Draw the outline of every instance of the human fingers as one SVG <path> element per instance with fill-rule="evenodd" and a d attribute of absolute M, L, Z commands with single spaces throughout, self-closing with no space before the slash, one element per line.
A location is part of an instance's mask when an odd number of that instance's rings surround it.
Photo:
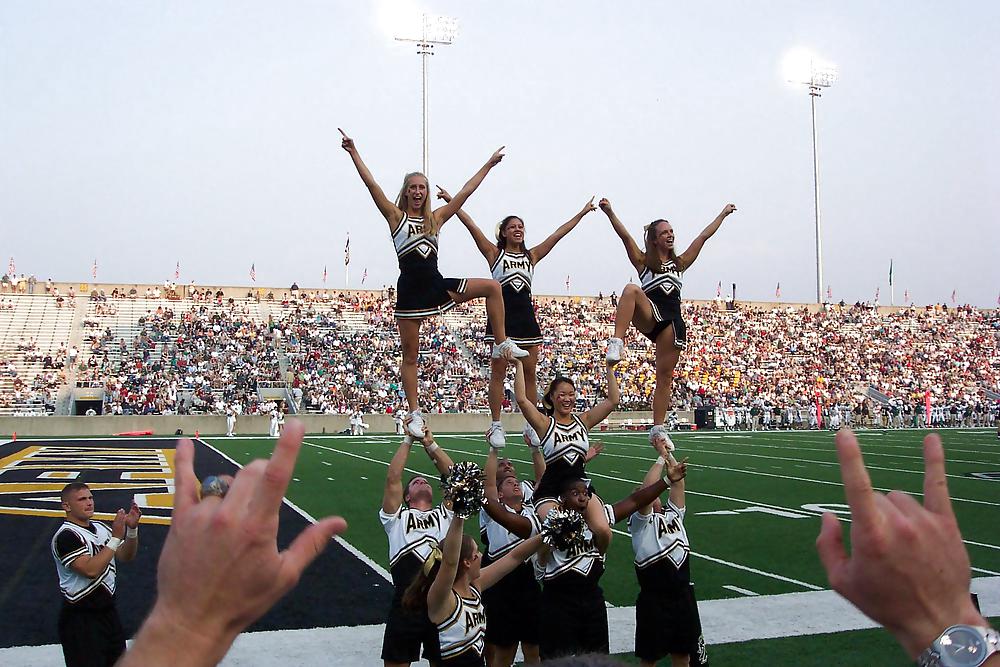
<path fill-rule="evenodd" d="M 346 134 L 342 129 L 338 127 L 337 129 L 345 139 L 347 139 L 349 138 Z"/>
<path fill-rule="evenodd" d="M 291 478 L 304 435 L 304 427 L 300 421 L 292 420 L 287 424 L 276 445 L 273 453 L 266 466 L 255 494 L 251 501 L 251 514 L 262 517 L 267 517 L 277 509 L 281 502 Z"/>
<path fill-rule="evenodd" d="M 827 512 L 821 517 L 821 529 L 816 541 L 816 548 L 821 562 L 826 572 L 829 581 L 834 590 L 841 591 L 844 583 L 843 574 L 849 560 L 844 547 L 843 532 L 839 521 L 833 513 Z"/>
<path fill-rule="evenodd" d="M 836 434 L 835 441 L 847 501 L 851 509 L 852 520 L 862 525 L 869 526 L 874 523 L 877 512 L 874 499 L 875 493 L 872 487 L 869 475 L 865 467 L 858 442 L 854 434 L 848 429 L 843 429 Z"/>
<path fill-rule="evenodd" d="M 325 518 L 303 530 L 286 550 L 281 554 L 282 560 L 281 568 L 282 580 L 293 585 L 298 579 L 304 569 L 326 548 L 333 536 L 344 532 L 347 528 L 347 522 L 339 516 Z"/>
<path fill-rule="evenodd" d="M 224 500 L 227 506 L 239 508 L 244 511 L 251 503 L 257 486 L 267 467 L 267 462 L 261 459 L 253 461 L 240 470 L 234 478 L 230 478 L 228 491 L 224 494 Z"/>
<path fill-rule="evenodd" d="M 902 491 L 894 490 L 884 496 L 901 514 L 908 517 L 913 516 L 917 516 L 923 509 L 919 502 L 910 495 Z"/>
<path fill-rule="evenodd" d="M 953 516 L 953 511 L 947 485 L 943 447 L 939 434 L 933 433 L 926 436 L 924 440 L 924 456 L 925 466 L 924 489 L 924 506 L 928 511 L 942 515 Z"/>
<path fill-rule="evenodd" d="M 193 470 L 194 447 L 191 440 L 185 438 L 178 442 L 175 450 L 174 465 L 174 481 L 175 485 L 174 498 L 174 510 L 182 510 L 198 502 L 198 492 L 199 484 Z"/>

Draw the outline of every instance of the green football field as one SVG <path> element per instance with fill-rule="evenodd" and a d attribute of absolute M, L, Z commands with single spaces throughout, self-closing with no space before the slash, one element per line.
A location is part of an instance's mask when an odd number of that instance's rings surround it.
<path fill-rule="evenodd" d="M 689 457 L 686 526 L 692 547 L 692 573 L 700 601 L 825 590 L 829 587 L 814 548 L 821 512 L 834 511 L 849 525 L 831 432 L 791 432 L 735 433 L 679 433 L 673 437 L 680 456 Z M 398 445 L 398 438 L 382 436 L 307 436 L 287 497 L 315 517 L 339 513 L 351 524 L 344 538 L 370 558 L 387 568 L 386 538 L 377 517 L 387 465 Z M 996 531 L 1000 493 L 1000 445 L 993 430 L 949 430 L 944 433 L 949 488 L 972 562 L 974 576 L 1000 576 L 1000 536 Z M 901 489 L 919 497 L 922 486 L 922 431 L 861 431 L 858 436 L 876 489 Z M 642 479 L 654 456 L 644 433 L 612 432 L 592 435 L 605 443 L 604 453 L 588 465 L 588 472 L 604 501 L 612 503 L 628 495 Z M 607 601 L 614 606 L 633 606 L 637 590 L 630 539 L 622 522 L 610 548 L 602 584 Z M 882 630 L 841 633 L 849 645 L 865 646 L 856 664 L 898 664 L 905 657 Z M 273 444 L 268 438 L 209 438 L 205 440 L 240 463 L 268 455 Z M 485 461 L 486 444 L 481 436 L 437 435 L 437 441 L 456 460 Z M 414 448 L 407 465 L 409 473 L 437 474 L 421 448 Z M 790 652 L 806 660 L 808 636 L 794 639 L 759 642 L 776 650 L 785 642 Z M 528 450 L 518 443 L 505 449 L 522 474 L 531 472 Z M 479 527 L 473 519 L 467 531 L 475 535 Z M 832 664 L 819 659 L 799 664 Z M 880 647 L 886 660 L 874 657 Z"/>

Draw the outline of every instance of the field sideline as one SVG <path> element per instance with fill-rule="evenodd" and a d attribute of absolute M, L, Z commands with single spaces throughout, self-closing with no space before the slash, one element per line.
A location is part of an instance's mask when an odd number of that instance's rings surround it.
<path fill-rule="evenodd" d="M 823 634 L 826 648 L 847 651 L 856 658 L 836 664 L 905 664 L 905 658 L 888 635 L 868 621 L 830 591 L 813 546 L 822 511 L 836 511 L 845 525 L 848 521 L 831 432 L 716 432 L 676 434 L 677 454 L 689 457 L 686 527 L 692 544 L 692 574 L 702 607 L 706 635 L 715 664 L 753 663 L 753 655 L 766 656 L 784 645 L 797 664 L 830 664 L 829 652 L 811 661 L 809 635 Z M 383 571 L 387 566 L 386 539 L 377 517 L 387 465 L 398 445 L 397 436 L 307 436 L 287 498 L 307 516 L 343 515 L 351 526 L 343 538 L 360 559 Z M 1000 497 L 1000 446 L 993 430 L 951 430 L 942 431 L 946 451 L 949 488 L 972 562 L 975 591 L 981 592 L 986 615 L 1000 615 L 1000 538 L 995 529 Z M 329 661 L 332 646 L 354 645 L 353 653 L 345 653 L 338 664 L 378 664 L 380 625 L 244 635 L 224 665 L 267 665 L 296 655 L 308 665 L 307 645 L 319 642 Z M 920 497 L 922 481 L 921 431 L 860 431 L 859 436 L 875 488 L 883 490 L 898 488 Z M 654 456 L 644 433 L 612 432 L 594 435 L 605 443 L 605 452 L 587 466 L 596 488 L 605 501 L 614 502 L 629 494 L 641 480 Z M 623 522 L 617 526 L 602 584 L 610 607 L 613 651 L 626 653 L 631 648 L 631 609 L 637 592 L 630 541 Z M 239 464 L 270 454 L 272 438 L 203 436 L 203 443 Z M 441 434 L 435 438 L 454 460 L 484 461 L 486 446 L 482 436 Z M 15 654 L 20 649 L 0 649 L 0 660 L 8 664 L 59 664 L 43 657 L 58 647 L 46 646 Z M 406 468 L 411 473 L 437 476 L 429 459 L 415 447 Z M 519 443 L 505 450 L 523 474 L 531 469 L 527 449 Z M 475 534 L 479 526 L 472 520 L 468 532 Z"/>

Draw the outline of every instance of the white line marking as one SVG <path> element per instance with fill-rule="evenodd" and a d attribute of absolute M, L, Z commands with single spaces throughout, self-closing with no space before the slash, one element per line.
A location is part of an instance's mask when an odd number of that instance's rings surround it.
<path fill-rule="evenodd" d="M 737 586 L 731 585 L 723 585 L 723 588 L 739 593 L 746 596 L 759 596 L 759 594 L 755 592 Z"/>

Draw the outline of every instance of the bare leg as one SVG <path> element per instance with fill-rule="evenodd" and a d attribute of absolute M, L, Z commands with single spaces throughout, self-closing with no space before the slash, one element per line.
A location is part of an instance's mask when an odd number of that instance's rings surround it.
<path fill-rule="evenodd" d="M 487 645 L 492 647 L 492 660 L 487 660 L 487 667 L 509 667 L 513 664 L 516 654 L 517 644 L 509 646 Z"/>
<path fill-rule="evenodd" d="M 466 283 L 466 291 L 459 293 L 450 291 L 449 295 L 458 303 L 463 303 L 474 298 L 485 297 L 487 314 L 497 345 L 506 340 L 504 309 L 501 287 L 497 281 L 490 279 L 468 279 Z"/>
<path fill-rule="evenodd" d="M 529 355 L 521 360 L 524 372 L 525 386 L 525 391 L 526 395 L 533 403 L 537 405 L 537 367 L 539 352 L 539 346 L 531 346 L 525 348 Z"/>
<path fill-rule="evenodd" d="M 618 302 L 615 317 L 614 337 L 624 340 L 629 326 L 634 324 L 639 331 L 649 331 L 655 324 L 653 318 L 651 305 L 648 298 L 639 286 L 631 283 L 623 288 L 621 297 Z"/>
<path fill-rule="evenodd" d="M 409 410 L 411 411 L 419 409 L 417 358 L 419 353 L 419 335 L 421 320 L 397 319 L 397 323 L 400 335 L 402 351 L 402 359 L 400 367 L 400 373 L 403 387 Z"/>
<path fill-rule="evenodd" d="M 689 667 L 689 654 L 671 654 L 671 667 Z"/>
<path fill-rule="evenodd" d="M 674 326 L 669 326 L 658 335 L 655 347 L 656 384 L 655 385 L 652 405 L 654 425 L 664 423 L 666 413 L 670 408 L 672 401 L 673 372 L 679 359 L 681 351 L 674 346 Z"/>
<path fill-rule="evenodd" d="M 491 374 L 488 387 L 488 401 L 492 419 L 494 421 L 499 421 L 501 412 L 503 396 L 503 388 L 508 366 L 508 360 L 502 357 L 491 359 Z"/>

